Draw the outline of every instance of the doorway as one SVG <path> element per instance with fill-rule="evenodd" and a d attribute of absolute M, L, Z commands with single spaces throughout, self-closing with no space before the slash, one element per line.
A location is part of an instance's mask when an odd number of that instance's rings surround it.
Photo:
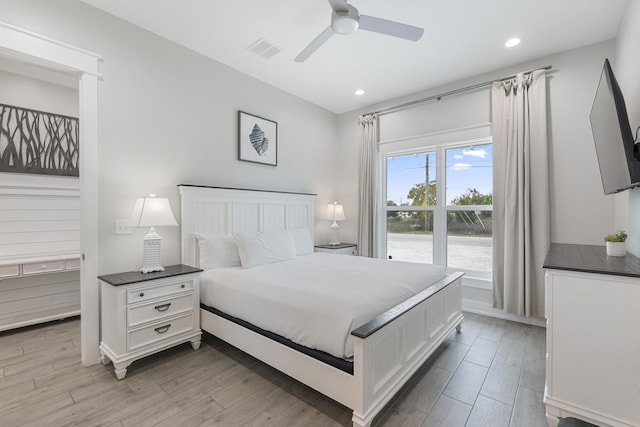
<path fill-rule="evenodd" d="M 80 250 L 81 254 L 80 271 L 81 325 L 81 360 L 84 367 L 99 362 L 99 291 L 97 278 L 98 274 L 98 160 L 98 83 L 100 76 L 98 69 L 99 55 L 66 44 L 8 24 L 0 22 L 0 57 L 25 63 L 78 78 L 79 104 L 78 114 L 80 122 L 79 138 L 81 142 L 80 159 Z"/>

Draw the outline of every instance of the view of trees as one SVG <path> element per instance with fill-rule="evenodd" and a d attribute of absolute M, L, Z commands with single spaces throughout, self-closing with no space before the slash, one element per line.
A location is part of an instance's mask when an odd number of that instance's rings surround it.
<path fill-rule="evenodd" d="M 492 211 L 448 210 L 447 215 L 447 227 L 449 233 L 479 236 L 492 235 Z M 429 234 L 433 232 L 433 212 L 387 211 L 387 231 L 394 233 L 424 233 Z M 418 183 L 411 188 L 407 196 L 411 203 L 403 203 L 402 206 L 436 206 L 436 180 L 427 183 Z M 451 201 L 451 205 L 458 206 L 483 205 L 492 205 L 492 194 L 483 194 L 474 188 L 468 188 L 466 192 Z M 398 206 L 395 202 L 388 200 L 386 206 Z"/>

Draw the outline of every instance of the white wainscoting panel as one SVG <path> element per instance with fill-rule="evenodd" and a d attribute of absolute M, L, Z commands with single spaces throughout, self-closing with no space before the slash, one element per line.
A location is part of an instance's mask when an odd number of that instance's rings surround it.
<path fill-rule="evenodd" d="M 0 331 L 80 314 L 80 199 L 79 180 L 75 178 L 22 174 L 0 173 Z"/>
<path fill-rule="evenodd" d="M 34 262 L 78 257 L 80 252 L 80 201 L 79 180 L 56 177 L 3 173 L 0 188 L 0 265 Z"/>

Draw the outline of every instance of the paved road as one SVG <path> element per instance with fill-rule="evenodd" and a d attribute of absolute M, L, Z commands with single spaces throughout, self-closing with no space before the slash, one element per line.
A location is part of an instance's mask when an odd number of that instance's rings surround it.
<path fill-rule="evenodd" d="M 492 238 L 488 237 L 448 236 L 447 263 L 450 267 L 466 268 L 490 272 L 492 264 Z M 433 259 L 433 239 L 431 235 L 406 234 L 388 233 L 387 238 L 388 254 L 393 256 L 394 260 L 431 263 Z"/>

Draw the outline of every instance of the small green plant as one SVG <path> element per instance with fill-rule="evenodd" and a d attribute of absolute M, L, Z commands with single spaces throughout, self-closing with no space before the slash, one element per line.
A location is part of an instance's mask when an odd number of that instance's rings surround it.
<path fill-rule="evenodd" d="M 619 230 L 614 234 L 608 235 L 604 237 L 604 241 L 607 242 L 625 242 L 627 238 L 627 233 L 623 230 Z"/>

